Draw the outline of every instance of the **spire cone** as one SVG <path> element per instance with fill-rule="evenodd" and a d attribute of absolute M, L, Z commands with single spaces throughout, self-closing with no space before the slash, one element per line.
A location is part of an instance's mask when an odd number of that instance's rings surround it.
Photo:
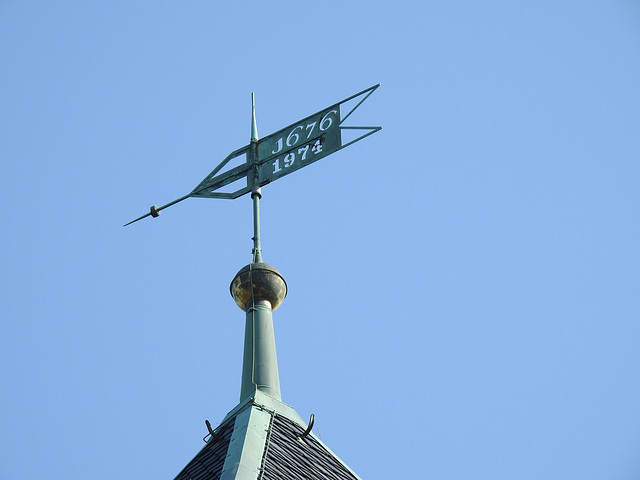
<path fill-rule="evenodd" d="M 246 312 L 244 347 L 240 401 L 255 395 L 255 391 L 260 391 L 277 400 L 281 401 L 281 396 L 272 312 L 278 308 L 286 296 L 287 286 L 281 274 L 273 266 L 260 262 L 252 262 L 237 273 L 230 285 L 231 294 L 239 307 Z"/>

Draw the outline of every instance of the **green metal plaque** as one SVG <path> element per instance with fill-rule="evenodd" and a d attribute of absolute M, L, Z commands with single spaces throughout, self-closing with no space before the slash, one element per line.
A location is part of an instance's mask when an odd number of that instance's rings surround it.
<path fill-rule="evenodd" d="M 340 115 L 339 108 L 329 108 L 304 119 L 259 141 L 258 148 L 258 183 L 263 185 L 312 163 L 340 149 L 341 147 Z"/>

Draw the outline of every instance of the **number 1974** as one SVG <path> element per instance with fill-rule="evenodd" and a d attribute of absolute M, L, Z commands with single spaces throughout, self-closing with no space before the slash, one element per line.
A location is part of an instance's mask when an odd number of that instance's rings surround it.
<path fill-rule="evenodd" d="M 297 149 L 297 154 L 301 156 L 300 161 L 305 161 L 310 150 L 312 155 L 316 155 L 322 152 L 322 144 L 320 140 L 316 140 L 312 147 L 310 143 Z M 274 169 L 272 173 L 275 174 L 279 172 L 284 168 L 288 168 L 294 165 L 296 158 L 296 154 L 295 150 L 288 153 L 283 159 L 283 167 L 281 167 L 280 159 L 276 159 L 273 163 Z"/>

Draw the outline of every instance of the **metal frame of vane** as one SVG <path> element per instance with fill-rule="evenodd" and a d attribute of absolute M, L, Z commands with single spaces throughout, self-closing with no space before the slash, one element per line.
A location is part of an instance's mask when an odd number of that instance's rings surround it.
<path fill-rule="evenodd" d="M 348 126 L 342 124 L 381 84 L 377 84 L 298 121 L 262 139 L 258 139 L 255 109 L 255 98 L 252 92 L 251 143 L 232 152 L 189 193 L 160 207 L 152 205 L 149 212 L 124 225 L 124 227 L 149 216 L 156 217 L 160 216 L 160 211 L 190 197 L 233 199 L 250 192 L 253 203 L 254 237 L 253 262 L 262 262 L 260 239 L 259 203 L 261 196 L 261 187 L 367 137 L 382 129 L 382 127 Z M 217 191 L 241 178 L 246 176 L 247 186 L 232 192 L 223 192 Z M 230 161 L 244 155 L 245 162 L 220 174 L 220 172 Z M 361 131 L 361 135 L 343 143 L 342 134 L 343 130 Z M 355 103 L 353 107 L 348 106 L 344 107 L 349 102 Z M 343 116 L 343 107 L 346 112 Z"/>

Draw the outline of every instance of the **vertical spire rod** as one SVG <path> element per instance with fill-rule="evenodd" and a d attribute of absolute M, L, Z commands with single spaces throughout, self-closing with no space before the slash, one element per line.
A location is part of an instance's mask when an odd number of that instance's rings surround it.
<path fill-rule="evenodd" d="M 251 133 L 251 142 L 257 142 L 258 140 L 257 125 L 256 121 L 255 108 L 255 96 L 253 92 L 252 92 L 251 96 L 252 100 L 252 112 Z"/>
<path fill-rule="evenodd" d="M 261 193 L 260 188 L 253 188 L 251 195 L 253 202 L 253 213 L 254 235 L 253 239 L 254 243 L 253 252 L 253 262 L 262 262 L 261 247 L 260 234 L 259 201 L 261 197 Z"/>
<path fill-rule="evenodd" d="M 253 239 L 254 243 L 253 250 L 253 262 L 262 262 L 260 232 L 260 220 L 259 201 L 261 197 L 261 189 L 256 185 L 252 188 L 251 195 L 253 203 L 253 218 L 254 234 Z M 257 159 L 257 150 L 258 140 L 257 125 L 255 111 L 255 96 L 253 91 L 251 96 L 252 104 L 251 133 L 251 154 L 254 158 L 251 159 L 254 166 Z"/>

